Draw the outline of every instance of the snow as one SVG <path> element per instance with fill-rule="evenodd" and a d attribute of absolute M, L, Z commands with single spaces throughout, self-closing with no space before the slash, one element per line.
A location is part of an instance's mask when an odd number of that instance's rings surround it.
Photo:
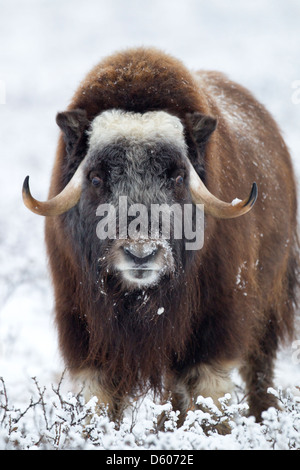
<path fill-rule="evenodd" d="M 0 42 L 1 46 L 0 91 L 0 147 L 1 201 L 0 224 L 0 376 L 4 378 L 8 399 L 17 407 L 25 408 L 36 389 L 31 377 L 36 377 L 41 389 L 45 386 L 49 395 L 53 395 L 51 385 L 58 383 L 64 368 L 58 349 L 56 332 L 53 321 L 53 297 L 44 246 L 44 219 L 29 212 L 22 204 L 21 189 L 25 175 L 30 174 L 32 192 L 37 199 L 46 200 L 58 133 L 55 118 L 56 113 L 65 109 L 80 81 L 92 66 L 105 56 L 117 50 L 132 46 L 156 46 L 176 56 L 192 69 L 213 69 L 223 71 L 232 79 L 248 87 L 271 112 L 279 124 L 291 152 L 298 179 L 300 174 L 300 146 L 299 139 L 300 107 L 299 92 L 300 88 L 299 35 L 300 3 L 296 0 L 249 0 L 243 1 L 153 0 L 148 4 L 134 0 L 85 0 L 15 0 L 11 2 L 0 0 Z M 174 417 L 170 412 L 169 427 L 173 432 L 143 435 L 144 429 L 138 419 L 134 435 L 130 424 L 123 423 L 121 431 L 117 432 L 107 418 L 102 418 L 101 425 L 106 432 L 98 441 L 100 448 L 131 448 L 148 447 L 165 449 L 190 448 L 270 448 L 264 430 L 248 419 L 239 417 L 230 436 L 205 436 L 201 431 L 201 416 L 191 414 L 185 431 L 174 431 Z M 291 411 L 278 417 L 275 411 L 266 413 L 265 425 L 276 442 L 277 448 L 287 448 L 295 437 L 291 434 L 297 429 L 299 446 L 299 409 L 292 405 L 297 398 L 289 398 L 286 409 Z M 276 365 L 275 386 L 299 396 L 300 374 L 298 342 L 280 351 Z M 156 414 L 151 400 L 145 400 L 141 417 L 146 426 Z M 55 442 L 56 447 L 70 446 L 63 432 Z M 56 397 L 52 406 L 50 396 L 47 410 L 50 414 L 60 406 Z M 35 441 L 29 433 L 21 442 L 25 449 Z M 73 390 L 67 376 L 62 385 L 67 393 Z M 0 432 L 0 448 L 5 446 L 6 430 Z M 79 409 L 75 425 L 79 426 L 81 417 Z M 68 425 L 66 416 L 60 427 Z M 32 425 L 27 421 L 26 426 L 31 431 Z M 69 407 L 76 408 L 72 399 Z"/>
<path fill-rule="evenodd" d="M 231 205 L 234 206 L 240 203 L 241 202 L 243 201 L 238 198 L 234 198 L 236 199 L 232 200 Z"/>

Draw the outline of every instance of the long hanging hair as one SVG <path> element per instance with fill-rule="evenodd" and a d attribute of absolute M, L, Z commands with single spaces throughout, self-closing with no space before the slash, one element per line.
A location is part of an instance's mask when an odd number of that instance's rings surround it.
<path fill-rule="evenodd" d="M 163 387 L 162 379 L 165 372 L 174 360 L 178 361 L 184 356 L 188 342 L 193 335 L 193 319 L 200 305 L 199 293 L 196 288 L 197 270 L 196 253 L 182 250 L 183 240 L 176 240 L 173 244 L 174 260 L 178 268 L 175 272 L 160 280 L 158 284 L 143 290 L 126 291 L 119 278 L 108 273 L 109 258 L 113 255 L 113 242 L 109 241 L 109 246 L 103 246 L 100 255 L 98 251 L 82 258 L 78 298 L 81 302 L 80 311 L 84 313 L 84 319 L 89 335 L 88 353 L 84 365 L 95 367 L 101 372 L 101 383 L 106 389 L 124 393 L 144 393 L 149 388 L 158 393 L 162 393 Z"/>

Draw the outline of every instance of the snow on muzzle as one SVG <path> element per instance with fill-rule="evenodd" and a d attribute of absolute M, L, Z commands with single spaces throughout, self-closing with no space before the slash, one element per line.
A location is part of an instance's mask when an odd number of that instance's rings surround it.
<path fill-rule="evenodd" d="M 113 248 L 113 254 L 111 263 L 112 267 L 116 274 L 120 276 L 127 288 L 142 288 L 157 284 L 163 275 L 170 274 L 174 271 L 174 261 L 171 248 L 167 240 L 149 240 L 140 239 L 132 240 L 115 240 Z"/>

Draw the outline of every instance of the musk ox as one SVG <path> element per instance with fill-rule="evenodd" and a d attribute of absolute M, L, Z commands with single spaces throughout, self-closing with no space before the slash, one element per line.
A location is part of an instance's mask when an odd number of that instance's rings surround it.
<path fill-rule="evenodd" d="M 294 176 L 290 156 L 276 124 L 268 112 L 249 92 L 220 73 L 207 71 L 191 72 L 178 60 L 155 49 L 138 48 L 121 52 L 106 58 L 93 68 L 80 85 L 66 111 L 58 113 L 56 120 L 61 129 L 48 200 L 41 203 L 31 196 L 27 176 L 23 189 L 24 203 L 35 213 L 46 216 L 46 241 L 55 294 L 55 306 L 60 348 L 69 370 L 85 381 L 87 394 L 96 395 L 108 408 L 113 419 L 119 421 L 129 399 L 151 389 L 164 399 L 170 398 L 175 410 L 179 410 L 179 426 L 199 395 L 210 396 L 216 401 L 232 388 L 231 370 L 238 368 L 245 382 L 251 414 L 259 420 L 262 411 L 278 404 L 266 390 L 272 385 L 274 360 L 280 341 L 293 335 L 298 266 L 298 251 L 296 217 L 297 208 Z M 97 209 L 103 203 L 118 208 L 120 197 L 126 197 L 129 205 L 140 204 L 149 209 L 152 204 L 204 206 L 204 241 L 202 249 L 186 250 L 186 237 L 161 239 L 159 230 L 155 236 L 140 236 L 136 225 L 137 236 L 107 238 L 96 236 L 100 218 Z M 192 215 L 192 225 L 195 221 L 195 210 Z M 117 227 L 121 216 L 118 212 Z"/>

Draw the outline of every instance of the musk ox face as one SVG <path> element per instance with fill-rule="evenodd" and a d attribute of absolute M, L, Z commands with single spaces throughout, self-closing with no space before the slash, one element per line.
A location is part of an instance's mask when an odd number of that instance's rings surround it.
<path fill-rule="evenodd" d="M 89 263 L 83 268 L 84 273 L 97 272 L 93 280 L 112 279 L 123 287 L 135 290 L 155 285 L 164 278 L 178 275 L 185 266 L 187 258 L 192 258 L 192 252 L 201 248 L 203 243 L 204 207 L 206 213 L 217 218 L 229 218 L 238 217 L 250 211 L 258 195 L 255 182 L 249 197 L 234 204 L 220 200 L 212 194 L 204 184 L 190 161 L 184 134 L 189 135 L 202 151 L 216 127 L 216 119 L 199 113 L 187 114 L 185 118 L 187 125 L 185 129 L 180 119 L 164 111 L 151 111 L 143 113 L 127 112 L 115 109 L 102 112 L 90 123 L 85 110 L 77 109 L 57 114 L 57 122 L 61 129 L 66 143 L 65 178 L 68 182 L 61 192 L 48 201 L 40 202 L 31 196 L 27 176 L 23 185 L 23 199 L 28 208 L 38 214 L 48 216 L 62 215 L 74 238 L 73 252 L 77 252 L 79 263 Z M 200 205 L 203 211 L 197 210 Z"/>
<path fill-rule="evenodd" d="M 186 253 L 185 244 L 187 231 L 183 230 L 185 204 L 192 207 L 189 185 L 189 173 L 187 163 L 187 150 L 184 138 L 183 127 L 179 119 L 164 112 L 151 112 L 140 114 L 114 110 L 104 112 L 95 118 L 90 127 L 88 152 L 85 161 L 81 199 L 79 204 L 80 222 L 85 234 L 90 233 L 84 242 L 86 253 L 101 279 L 113 278 L 123 289 L 130 290 L 142 289 L 159 284 L 162 279 L 171 278 L 181 272 L 190 254 Z M 195 225 L 195 213 L 190 212 L 191 231 Z"/>

